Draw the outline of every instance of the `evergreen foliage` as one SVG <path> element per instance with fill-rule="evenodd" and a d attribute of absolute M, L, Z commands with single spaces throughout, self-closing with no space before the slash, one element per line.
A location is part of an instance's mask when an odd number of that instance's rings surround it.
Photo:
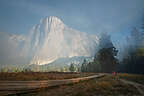
<path fill-rule="evenodd" d="M 143 33 L 144 27 L 142 27 L 142 28 L 138 30 L 137 28 L 134 28 L 131 33 L 131 35 L 128 41 L 127 51 L 128 49 L 128 51 L 126 55 L 124 55 L 123 61 L 120 63 L 122 63 L 120 67 L 121 70 L 119 71 L 124 72 L 131 73 L 144 74 L 144 69 L 143 71 L 144 65 L 144 31 Z"/>
<path fill-rule="evenodd" d="M 75 70 L 75 68 L 73 63 L 72 62 L 69 68 L 70 72 L 74 72 Z"/>

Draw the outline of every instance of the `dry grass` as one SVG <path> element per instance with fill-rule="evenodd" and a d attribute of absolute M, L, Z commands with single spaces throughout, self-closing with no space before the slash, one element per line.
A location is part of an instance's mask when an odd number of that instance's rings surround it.
<path fill-rule="evenodd" d="M 95 79 L 87 81 L 83 81 L 79 83 L 75 84 L 59 86 L 51 88 L 41 90 L 40 92 L 26 94 L 21 96 L 140 96 L 140 95 L 136 89 L 132 86 L 130 85 L 126 85 L 118 80 L 116 79 L 114 79 L 110 76 L 106 76 L 104 77 Z"/>
<path fill-rule="evenodd" d="M 54 80 L 67 79 L 81 77 L 93 75 L 93 73 L 74 73 L 68 72 L 70 73 L 58 72 L 30 72 L 22 73 L 24 72 L 20 72 L 18 73 L 0 73 L 0 80 L 4 80 L 2 81 L 7 80 L 14 80 L 18 81 L 18 80 L 22 81 L 20 80 Z"/>
<path fill-rule="evenodd" d="M 119 78 L 125 79 L 139 83 L 144 85 L 144 75 L 133 74 L 121 73 L 117 76 L 119 76 Z"/>

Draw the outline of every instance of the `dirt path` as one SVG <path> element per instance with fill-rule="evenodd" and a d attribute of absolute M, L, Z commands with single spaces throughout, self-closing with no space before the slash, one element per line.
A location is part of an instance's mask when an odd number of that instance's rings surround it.
<path fill-rule="evenodd" d="M 144 96 L 144 85 L 134 82 L 123 79 L 118 79 L 124 83 L 132 85 L 136 88 L 137 88 L 137 89 L 140 93 L 142 96 Z"/>
<path fill-rule="evenodd" d="M 35 81 L 0 81 L 0 96 L 11 94 L 19 93 L 24 92 L 25 92 L 37 89 L 48 87 L 59 86 L 59 85 L 68 84 L 76 83 L 81 81 L 88 80 L 95 78 L 102 77 L 105 75 L 103 74 L 100 74 L 91 76 L 86 77 L 76 78 L 71 79 L 57 80 L 51 80 Z"/>

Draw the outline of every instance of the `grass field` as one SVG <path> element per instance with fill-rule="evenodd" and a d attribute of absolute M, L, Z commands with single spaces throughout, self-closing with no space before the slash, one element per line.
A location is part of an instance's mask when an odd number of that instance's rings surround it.
<path fill-rule="evenodd" d="M 33 93 L 24 94 L 18 95 L 21 96 L 140 96 L 139 92 L 136 89 L 136 88 L 130 85 L 127 85 L 114 78 L 111 76 L 105 76 L 105 77 L 93 79 L 94 80 L 85 81 L 78 83 L 69 85 L 65 85 L 53 87 L 51 88 L 43 89 L 37 92 Z"/>
<path fill-rule="evenodd" d="M 133 74 L 121 73 L 122 74 L 118 74 L 119 78 L 125 79 L 128 80 L 139 83 L 144 85 L 144 75 Z"/>
<path fill-rule="evenodd" d="M 56 80 L 67 79 L 81 77 L 89 76 L 95 74 L 93 73 L 78 73 L 66 72 L 68 73 L 62 72 L 27 72 L 23 73 L 25 72 L 13 73 L 9 73 L 3 72 L 5 73 L 0 73 L 0 80 L 4 81 L 8 80 L 12 81 L 11 80 L 15 81 L 16 79 L 16 81 L 21 80 L 19 81 L 23 80 L 21 81 L 34 80 Z"/>
<path fill-rule="evenodd" d="M 97 78 L 91 80 L 85 81 L 81 81 L 80 83 L 65 85 L 58 86 L 46 88 L 41 89 L 34 92 L 27 93 L 23 94 L 11 95 L 14 96 L 141 96 L 137 89 L 133 86 L 128 84 L 126 84 L 120 81 L 119 78 L 128 80 L 136 82 L 143 84 L 144 80 L 144 75 L 143 75 L 120 73 L 115 78 L 113 75 L 109 74 L 103 77 Z M 88 76 L 96 74 L 97 73 L 76 73 L 66 72 L 68 73 L 60 72 L 28 72 L 24 73 L 23 72 L 19 73 L 0 73 L 0 80 L 57 80 L 74 78 Z"/>

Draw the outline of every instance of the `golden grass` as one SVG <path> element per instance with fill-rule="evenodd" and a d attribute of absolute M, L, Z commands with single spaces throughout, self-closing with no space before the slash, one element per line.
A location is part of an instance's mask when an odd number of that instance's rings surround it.
<path fill-rule="evenodd" d="M 58 72 L 29 72 L 23 73 L 25 72 L 13 73 L 8 73 L 4 72 L 6 73 L 0 73 L 0 80 L 4 80 L 2 81 L 7 80 L 17 80 L 15 81 L 21 80 L 19 81 L 23 80 L 21 81 L 26 80 L 54 80 L 67 79 L 81 77 L 93 75 L 95 73 L 74 73 L 68 72 L 70 73 Z"/>
<path fill-rule="evenodd" d="M 83 81 L 79 83 L 68 85 L 59 86 L 55 87 L 42 90 L 39 92 L 34 93 L 30 93 L 28 94 L 29 96 L 33 94 L 33 96 L 138 96 L 140 95 L 138 91 L 134 87 L 130 85 L 126 85 L 118 80 L 116 79 L 114 79 L 110 76 L 105 76 L 105 77 L 93 79 L 94 80 L 84 81 Z"/>

